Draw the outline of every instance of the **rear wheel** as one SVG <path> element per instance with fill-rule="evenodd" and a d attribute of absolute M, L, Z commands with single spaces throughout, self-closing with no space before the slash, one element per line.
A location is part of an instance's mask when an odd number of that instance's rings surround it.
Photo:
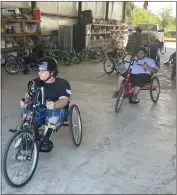
<path fill-rule="evenodd" d="M 82 124 L 81 117 L 79 109 L 77 105 L 73 104 L 73 106 L 72 104 L 69 110 L 69 130 L 71 138 L 72 141 L 75 146 L 77 147 L 81 144 L 82 136 Z"/>
<path fill-rule="evenodd" d="M 115 111 L 117 114 L 122 104 L 124 98 L 125 92 L 125 85 L 123 84 L 120 89 L 116 100 Z"/>
<path fill-rule="evenodd" d="M 104 60 L 103 64 L 103 68 L 106 73 L 109 74 L 113 73 L 113 72 L 115 68 L 114 64 L 113 63 L 110 59 L 105 59 L 107 60 Z"/>
<path fill-rule="evenodd" d="M 12 187 L 21 187 L 25 185 L 29 182 L 33 175 L 36 169 L 38 163 L 39 151 L 38 145 L 34 137 L 32 132 L 28 130 L 23 129 L 21 130 L 16 132 L 13 136 L 9 141 L 5 150 L 4 156 L 3 159 L 3 171 L 4 177 L 7 183 Z M 13 173 L 17 174 L 16 175 L 15 178 L 13 178 Z M 7 160 L 10 156 L 11 161 Z M 12 149 L 14 149 L 14 152 L 12 152 Z M 10 151 L 12 153 L 9 155 Z M 11 168 L 9 167 L 12 166 Z"/>
<path fill-rule="evenodd" d="M 165 45 L 162 45 L 162 47 L 160 47 L 160 52 L 163 56 L 166 52 L 166 48 Z"/>
<path fill-rule="evenodd" d="M 22 62 L 14 60 L 12 60 L 10 61 L 5 64 L 5 68 L 6 72 L 13 75 L 13 74 L 17 74 L 20 70 L 20 66 L 22 66 Z"/>
<path fill-rule="evenodd" d="M 63 64 L 67 66 L 69 66 L 71 63 L 71 56 L 68 54 L 64 54 L 62 60 Z"/>
<path fill-rule="evenodd" d="M 100 51 L 94 50 L 91 52 L 90 58 L 93 63 L 98 63 L 102 61 L 103 57 L 102 53 Z"/>
<path fill-rule="evenodd" d="M 150 95 L 151 99 L 155 104 L 158 100 L 160 95 L 160 83 L 158 78 L 157 77 L 153 77 L 151 81 L 150 88 Z"/>
<path fill-rule="evenodd" d="M 157 52 L 157 58 L 156 56 L 157 60 L 156 58 L 156 64 L 158 68 L 160 68 L 160 64 L 161 66 L 160 61 L 160 56 Z"/>

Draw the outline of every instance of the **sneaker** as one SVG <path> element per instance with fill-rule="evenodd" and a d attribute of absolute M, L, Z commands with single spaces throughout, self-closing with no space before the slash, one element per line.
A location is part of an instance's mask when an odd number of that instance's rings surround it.
<path fill-rule="evenodd" d="M 117 98 L 117 97 L 119 93 L 119 91 L 115 91 L 112 97 L 113 98 Z"/>
<path fill-rule="evenodd" d="M 129 103 L 136 104 L 137 104 L 141 101 L 136 97 L 138 96 L 133 96 L 129 99 Z"/>

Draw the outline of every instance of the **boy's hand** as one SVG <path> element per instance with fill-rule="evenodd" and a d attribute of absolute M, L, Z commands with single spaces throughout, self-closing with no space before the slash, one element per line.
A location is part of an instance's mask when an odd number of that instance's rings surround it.
<path fill-rule="evenodd" d="M 51 101 L 48 101 L 46 105 L 47 109 L 53 109 L 51 110 L 55 109 L 55 102 Z"/>
<path fill-rule="evenodd" d="M 20 103 L 21 108 L 26 108 L 28 106 L 26 102 L 25 104 L 25 102 L 21 100 Z"/>

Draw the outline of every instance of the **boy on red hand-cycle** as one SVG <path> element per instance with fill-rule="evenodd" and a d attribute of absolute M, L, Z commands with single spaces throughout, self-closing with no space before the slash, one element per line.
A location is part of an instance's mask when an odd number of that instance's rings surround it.
<path fill-rule="evenodd" d="M 130 99 L 130 103 L 135 103 L 133 104 L 139 103 L 139 99 L 137 97 L 140 91 L 140 89 L 149 83 L 150 85 L 151 79 L 151 74 L 153 73 L 157 73 L 158 71 L 158 69 L 156 65 L 154 60 L 146 57 L 147 52 L 146 48 L 142 47 L 140 47 L 137 52 L 137 57 L 135 61 L 134 59 L 134 64 L 133 64 L 131 72 L 130 79 L 132 86 L 133 90 L 133 94 L 131 98 Z M 127 76 L 128 72 L 129 71 L 127 71 L 125 72 L 119 76 L 117 86 L 117 91 L 114 93 L 113 98 L 117 98 L 120 89 L 123 82 Z M 128 63 L 124 65 L 126 69 L 128 69 L 129 65 L 129 63 Z"/>

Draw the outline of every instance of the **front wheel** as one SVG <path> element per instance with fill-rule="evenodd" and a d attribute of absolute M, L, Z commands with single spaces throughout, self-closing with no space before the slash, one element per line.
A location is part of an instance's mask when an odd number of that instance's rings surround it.
<path fill-rule="evenodd" d="M 117 114 L 122 104 L 124 98 L 125 92 L 125 85 L 123 84 L 120 89 L 116 100 L 115 111 Z"/>
<path fill-rule="evenodd" d="M 77 147 L 81 144 L 82 136 L 82 124 L 81 117 L 79 109 L 77 105 L 73 104 L 73 106 L 72 104 L 69 110 L 69 130 L 71 138 L 72 141 L 75 146 Z"/>
<path fill-rule="evenodd" d="M 31 179 L 36 169 L 38 163 L 39 151 L 38 143 L 36 142 L 34 137 L 32 131 L 23 129 L 21 130 L 16 132 L 9 141 L 5 150 L 4 156 L 3 159 L 3 174 L 6 181 L 9 185 L 9 186 L 18 188 L 23 186 L 27 184 Z M 13 177 L 14 172 L 16 174 L 13 179 Z M 13 148 L 15 150 L 12 152 Z"/>
<path fill-rule="evenodd" d="M 160 95 L 160 83 L 158 78 L 157 77 L 153 77 L 151 81 L 150 88 L 150 95 L 151 99 L 155 104 L 158 100 Z"/>

